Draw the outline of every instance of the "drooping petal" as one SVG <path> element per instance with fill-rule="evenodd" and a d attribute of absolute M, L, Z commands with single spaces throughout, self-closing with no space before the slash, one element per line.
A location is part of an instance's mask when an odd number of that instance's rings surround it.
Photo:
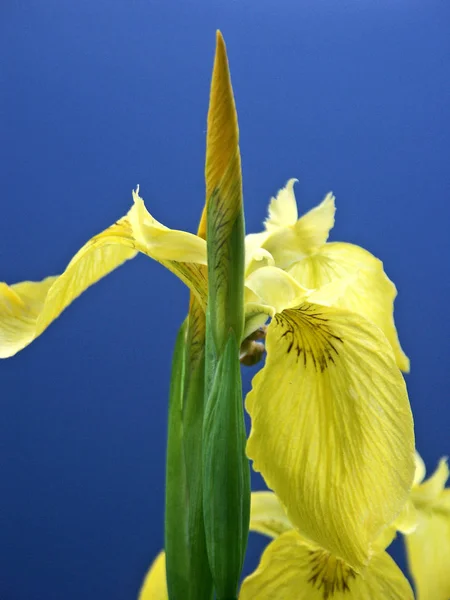
<path fill-rule="evenodd" d="M 32 341 L 35 336 L 37 318 L 42 310 L 49 289 L 58 277 L 48 277 L 40 282 L 25 282 L 9 286 L 4 283 L 0 283 L 0 359 L 12 356 Z"/>
<path fill-rule="evenodd" d="M 274 258 L 276 266 L 285 269 L 315 252 L 326 242 L 330 230 L 334 224 L 335 205 L 333 195 L 329 194 L 321 203 L 303 216 L 292 227 L 280 227 L 271 231 L 263 246 Z"/>
<path fill-rule="evenodd" d="M 409 371 L 409 361 L 402 349 L 399 342 L 393 318 L 393 305 L 397 292 L 395 286 L 385 273 L 383 269 L 383 263 L 366 250 L 353 244 L 334 242 L 322 246 L 316 253 L 297 262 L 289 269 L 289 273 L 302 285 L 309 288 L 319 288 L 337 279 L 345 279 L 348 283 L 346 289 L 336 301 L 334 305 L 360 314 L 380 327 L 391 344 L 399 368 L 404 371 Z"/>
<path fill-rule="evenodd" d="M 426 511 L 422 510 L 418 511 L 419 523 L 414 533 L 405 537 L 409 569 L 413 577 L 418 600 L 449 600 L 450 594 L 450 490 L 445 490 L 433 508 Z"/>
<path fill-rule="evenodd" d="M 61 276 L 47 278 L 40 282 L 24 282 L 10 286 L 2 284 L 0 288 L 0 358 L 12 356 L 29 344 L 44 331 L 51 322 L 56 319 L 68 305 L 89 287 L 137 254 L 125 223 L 121 220 L 108 229 L 92 239 L 77 253 Z"/>
<path fill-rule="evenodd" d="M 117 268 L 127 260 L 133 258 L 139 251 L 163 264 L 189 286 L 204 307 L 206 303 L 207 279 L 206 267 L 201 256 L 190 249 L 185 256 L 200 262 L 189 262 L 183 254 L 177 255 L 173 250 L 171 243 L 180 248 L 180 237 L 162 234 L 166 241 L 155 245 L 141 238 L 137 230 L 137 209 L 134 205 L 127 215 L 110 227 L 92 238 L 80 249 L 60 276 L 51 277 L 39 282 L 24 282 L 9 286 L 4 283 L 0 283 L 0 359 L 12 356 L 32 342 L 38 336 L 84 291 Z"/>
<path fill-rule="evenodd" d="M 166 577 L 165 553 L 161 552 L 154 561 L 149 570 L 144 580 L 142 587 L 140 591 L 138 600 L 169 600 L 167 588 Z"/>
<path fill-rule="evenodd" d="M 295 183 L 299 180 L 292 178 L 287 182 L 286 186 L 278 191 L 276 197 L 271 198 L 268 211 L 269 215 L 265 222 L 266 231 L 273 231 L 281 227 L 288 227 L 293 226 L 296 224 L 298 217 L 297 205 L 293 188 Z"/>
<path fill-rule="evenodd" d="M 252 492 L 251 497 L 250 530 L 256 532 L 275 538 L 285 532 L 292 530 L 293 527 L 286 514 L 280 502 L 274 493 L 269 491 L 262 491 L 260 492 Z"/>
<path fill-rule="evenodd" d="M 286 310 L 276 315 L 268 327 L 266 342 L 267 357 L 265 367 L 255 376 L 245 404 L 252 420 L 252 427 L 246 453 L 284 506 L 291 521 L 305 537 L 345 560 L 358 571 L 369 559 L 372 543 L 399 514 L 409 495 L 414 475 L 414 438 L 412 418 L 404 381 L 395 363 L 391 347 L 378 328 L 359 315 L 338 309 L 305 303 L 297 309 Z"/>
<path fill-rule="evenodd" d="M 389 555 L 385 551 L 374 556 L 363 574 L 358 574 L 343 561 L 318 548 L 314 548 L 306 544 L 295 530 L 282 534 L 267 546 L 257 570 L 243 582 L 239 600 L 391 600 L 413 600 L 414 596 L 408 581 Z"/>

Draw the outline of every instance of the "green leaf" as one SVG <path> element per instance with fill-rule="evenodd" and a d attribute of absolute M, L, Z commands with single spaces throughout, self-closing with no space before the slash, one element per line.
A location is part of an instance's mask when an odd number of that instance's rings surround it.
<path fill-rule="evenodd" d="M 172 375 L 170 392 L 166 482 L 165 544 L 166 554 L 166 567 L 169 596 L 170 600 L 211 600 L 213 591 L 211 575 L 207 555 L 203 519 L 202 474 L 202 430 L 204 395 L 204 329 L 202 339 L 198 339 L 198 330 L 194 325 L 193 320 L 195 313 L 191 306 L 190 315 L 181 328 L 176 341 L 172 367 Z"/>
<path fill-rule="evenodd" d="M 218 599 L 223 600 L 236 597 L 247 544 L 250 509 L 250 479 L 249 464 L 245 454 L 246 437 L 243 411 L 241 378 L 239 358 L 239 344 L 233 331 L 231 331 L 222 354 L 218 361 L 205 409 L 203 436 L 203 504 L 206 538 L 210 566 Z"/>

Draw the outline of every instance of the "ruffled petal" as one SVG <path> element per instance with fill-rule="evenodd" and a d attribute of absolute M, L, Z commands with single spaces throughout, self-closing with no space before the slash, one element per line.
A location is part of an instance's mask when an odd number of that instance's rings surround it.
<path fill-rule="evenodd" d="M 397 294 L 395 286 L 384 272 L 382 262 L 361 247 L 352 244 L 335 242 L 324 245 L 314 254 L 296 263 L 289 269 L 289 273 L 302 285 L 309 288 L 320 288 L 334 280 L 339 279 L 346 281 L 348 285 L 343 289 L 340 297 L 336 299 L 334 305 L 360 314 L 380 327 L 392 346 L 398 366 L 403 371 L 409 371 L 409 360 L 401 348 L 394 322 L 393 313 L 394 300 Z"/>
<path fill-rule="evenodd" d="M 142 209 L 137 202 L 126 216 L 107 229 L 90 239 L 72 259 L 66 269 L 61 275 L 47 278 L 40 282 L 24 282 L 10 286 L 0 282 L 0 359 L 12 356 L 32 342 L 38 336 L 84 291 L 128 260 L 134 257 L 139 251 L 158 261 L 171 271 L 190 287 L 204 309 L 207 291 L 207 276 L 206 267 L 200 246 L 206 243 L 198 237 L 200 244 L 193 242 L 189 234 L 154 227 L 155 241 L 151 241 L 148 229 L 145 237 L 140 233 L 138 213 Z M 182 240 L 186 240 L 186 254 L 181 253 Z"/>
<path fill-rule="evenodd" d="M 244 580 L 238 600 L 389 600 L 413 600 L 414 596 L 409 583 L 395 563 L 387 553 L 383 552 L 374 556 L 363 574 L 358 574 L 345 563 L 320 549 L 311 547 L 305 543 L 296 531 L 290 531 L 279 536 L 267 546 L 257 570 Z"/>
<path fill-rule="evenodd" d="M 297 205 L 293 188 L 295 183 L 299 180 L 293 178 L 287 181 L 286 186 L 278 191 L 276 197 L 271 198 L 268 211 L 269 215 L 265 222 L 266 231 L 273 231 L 281 227 L 288 227 L 293 226 L 296 224 L 298 217 Z"/>
<path fill-rule="evenodd" d="M 252 420 L 252 427 L 246 453 L 284 506 L 291 521 L 305 537 L 343 559 L 358 571 L 369 561 L 372 543 L 399 514 L 409 495 L 415 470 L 413 422 L 404 380 L 395 364 L 391 347 L 378 328 L 360 316 L 343 310 L 304 303 L 297 309 L 286 310 L 276 315 L 268 327 L 266 341 L 267 358 L 265 366 L 253 379 L 251 392 L 247 395 L 246 406 Z"/>
<path fill-rule="evenodd" d="M 280 502 L 274 493 L 269 491 L 262 491 L 260 492 L 252 492 L 251 499 L 250 530 L 256 532 L 275 538 L 285 532 L 293 529 L 293 527 L 286 514 Z"/>
<path fill-rule="evenodd" d="M 270 231 L 269 235 L 263 246 L 274 258 L 276 266 L 284 269 L 288 269 L 291 265 L 317 251 L 327 241 L 330 229 L 333 227 L 335 210 L 334 198 L 333 194 L 328 194 L 322 202 L 303 216 L 292 227 L 279 227 Z"/>
<path fill-rule="evenodd" d="M 138 600 L 169 600 L 166 579 L 165 553 L 161 552 L 154 561 L 149 570 L 144 580 L 142 587 L 140 591 Z"/>
<path fill-rule="evenodd" d="M 444 488 L 449 477 L 449 470 L 446 458 L 442 458 L 439 462 L 438 466 L 434 473 L 424 482 L 414 487 L 411 496 L 413 502 L 416 508 L 426 510 L 432 508 L 433 506 L 440 496 Z"/>

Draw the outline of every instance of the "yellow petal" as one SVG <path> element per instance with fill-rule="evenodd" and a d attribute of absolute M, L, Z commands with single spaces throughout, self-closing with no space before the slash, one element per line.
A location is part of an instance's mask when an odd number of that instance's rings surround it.
<path fill-rule="evenodd" d="M 409 568 L 414 580 L 418 600 L 448 600 L 450 595 L 450 497 L 430 512 L 419 511 L 419 523 L 416 530 L 405 538 Z"/>
<path fill-rule="evenodd" d="M 266 323 L 269 318 L 272 318 L 275 313 L 272 307 L 255 302 L 246 303 L 245 308 L 245 321 L 243 339 L 245 339 L 255 331 Z"/>
<path fill-rule="evenodd" d="M 14 355 L 30 343 L 43 332 L 52 321 L 56 319 L 67 306 L 85 290 L 126 261 L 137 254 L 132 242 L 124 230 L 124 223 L 120 221 L 110 228 L 89 241 L 72 260 L 63 274 L 58 277 L 50 277 L 40 282 L 24 282 L 10 286 L 3 283 L 0 287 L 0 357 L 4 358 Z M 118 244 L 117 239 L 124 245 Z"/>
<path fill-rule="evenodd" d="M 281 535 L 267 546 L 257 570 L 244 580 L 238 600 L 413 600 L 414 596 L 408 581 L 389 555 L 385 552 L 375 555 L 363 574 L 358 574 L 342 561 L 335 558 L 323 550 L 306 545 L 296 531 L 290 531 Z"/>
<path fill-rule="evenodd" d="M 358 571 L 368 561 L 372 543 L 399 514 L 409 495 L 414 475 L 414 439 L 412 418 L 404 380 L 396 366 L 391 348 L 379 329 L 360 316 L 343 310 L 304 303 L 297 309 L 290 309 L 276 315 L 268 327 L 266 342 L 267 357 L 265 366 L 253 379 L 251 391 L 247 397 L 246 406 L 252 420 L 252 427 L 246 453 L 254 462 L 254 469 L 261 472 L 267 484 L 277 495 L 284 506 L 291 521 L 305 537 L 343 559 Z"/>
<path fill-rule="evenodd" d="M 446 458 L 442 458 L 436 470 L 431 477 L 421 484 L 414 487 L 411 496 L 416 508 L 421 508 L 425 510 L 432 507 L 439 497 L 442 492 L 449 477 L 449 470 Z"/>
<path fill-rule="evenodd" d="M 334 227 L 335 207 L 335 198 L 332 193 L 328 193 L 322 202 L 302 216 L 295 225 L 295 231 L 296 235 L 308 252 L 312 252 L 324 245 L 327 242 L 330 230 Z"/>
<path fill-rule="evenodd" d="M 144 580 L 142 587 L 140 591 L 138 600 L 169 600 L 166 581 L 165 553 L 161 552 L 154 561 L 149 570 Z"/>
<path fill-rule="evenodd" d="M 335 242 L 324 245 L 313 255 L 298 262 L 289 269 L 289 273 L 302 285 L 309 288 L 320 288 L 336 279 L 342 279 L 348 281 L 348 286 L 339 298 L 335 301 L 334 305 L 360 314 L 380 327 L 391 344 L 394 351 L 397 364 L 402 371 L 409 371 L 409 361 L 402 349 L 399 342 L 393 318 L 393 305 L 397 292 L 395 286 L 384 272 L 382 262 L 361 247 L 351 244 Z"/>
<path fill-rule="evenodd" d="M 269 215 L 265 222 L 266 231 L 272 231 L 282 227 L 288 227 L 296 224 L 298 217 L 297 205 L 293 188 L 294 184 L 299 180 L 296 179 L 289 179 L 286 186 L 278 191 L 277 196 L 272 198 L 270 202 L 268 211 Z"/>
<path fill-rule="evenodd" d="M 117 268 L 127 260 L 134 257 L 139 251 L 157 260 L 176 275 L 190 287 L 204 308 L 206 303 L 207 283 L 206 265 L 185 261 L 185 257 L 181 255 L 177 260 L 169 244 L 175 240 L 166 236 L 166 243 L 158 246 L 156 252 L 153 244 L 145 242 L 133 228 L 130 221 L 137 227 L 136 207 L 133 207 L 127 216 L 88 241 L 73 258 L 63 273 L 59 276 L 47 278 L 40 282 L 24 282 L 10 286 L 0 283 L 0 358 L 10 357 L 28 345 L 46 329 L 63 311 L 73 301 L 88 288 Z M 192 254 L 187 253 L 188 258 L 193 258 Z"/>
<path fill-rule="evenodd" d="M 308 292 L 308 291 L 296 282 L 294 278 L 279 268 L 271 266 L 267 266 L 254 271 L 246 278 L 245 283 L 246 287 L 255 293 L 263 304 L 273 307 L 276 312 L 280 312 L 287 307 L 298 305 Z"/>
<path fill-rule="evenodd" d="M 267 232 L 261 232 L 263 233 L 251 234 L 246 235 L 245 240 L 245 273 L 248 274 L 256 268 L 263 266 L 267 266 L 267 264 L 274 264 L 274 260 L 268 251 L 262 249 L 262 245 L 268 236 Z"/>
<path fill-rule="evenodd" d="M 138 194 L 139 188 L 133 192 L 134 204 L 126 217 L 120 220 L 116 225 L 122 224 L 119 239 L 108 240 L 101 234 L 103 243 L 132 244 L 133 248 L 159 262 L 186 284 L 195 295 L 203 309 L 206 307 L 207 289 L 206 241 L 198 236 L 182 231 L 168 229 L 153 218 L 147 210 L 142 199 Z M 89 246 L 89 242 L 85 247 Z"/>
<path fill-rule="evenodd" d="M 279 227 L 270 231 L 270 234 L 262 246 L 271 253 L 275 260 L 276 266 L 285 269 L 319 249 L 328 239 L 329 231 L 333 227 L 335 210 L 334 198 L 333 194 L 328 194 L 322 202 L 303 216 L 292 227 Z"/>
<path fill-rule="evenodd" d="M 266 535 L 273 538 L 293 528 L 279 500 L 273 492 L 265 491 L 261 492 L 252 492 L 251 499 L 250 530 L 256 532 Z"/>
<path fill-rule="evenodd" d="M 245 271 L 245 277 L 249 276 L 253 272 L 258 269 L 267 266 L 274 266 L 275 262 L 271 254 L 266 250 L 262 248 L 257 248 L 259 249 L 254 250 L 248 262 L 246 262 Z M 246 258 L 247 256 L 247 249 L 246 251 Z"/>
<path fill-rule="evenodd" d="M 135 210 L 130 211 L 129 218 L 135 240 L 141 247 L 146 248 L 146 253 L 156 260 L 203 264 L 207 265 L 207 258 L 206 241 L 198 236 L 184 231 L 172 230 L 158 222 L 147 210 L 137 188 L 133 193 L 134 206 Z"/>
<path fill-rule="evenodd" d="M 49 277 L 41 282 L 24 282 L 10 286 L 4 283 L 0 283 L 0 359 L 12 356 L 33 340 L 35 336 L 37 318 L 42 310 L 48 290 L 57 278 Z"/>

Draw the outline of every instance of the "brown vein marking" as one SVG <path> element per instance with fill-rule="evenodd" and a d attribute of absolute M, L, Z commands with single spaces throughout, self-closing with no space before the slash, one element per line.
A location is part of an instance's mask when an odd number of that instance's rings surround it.
<path fill-rule="evenodd" d="M 205 320 L 205 315 L 203 309 L 196 298 L 192 295 L 192 300 L 189 311 L 189 316 L 188 343 L 190 347 L 190 368 L 195 369 L 199 360 L 200 360 L 203 354 L 205 342 L 205 329 L 206 325 Z"/>
<path fill-rule="evenodd" d="M 326 314 L 318 311 L 316 306 L 304 303 L 299 309 L 288 309 L 275 315 L 275 322 L 285 331 L 280 337 L 286 339 L 287 345 L 286 352 L 290 353 L 293 349 L 297 354 L 297 361 L 302 360 L 305 367 L 311 362 L 316 371 L 324 372 L 331 364 L 335 364 L 335 360 L 339 355 L 339 347 L 345 342 L 342 338 L 336 335 L 329 324 Z"/>
<path fill-rule="evenodd" d="M 309 553 L 309 564 L 311 571 L 311 575 L 307 581 L 315 588 L 323 591 L 323 600 L 327 600 L 333 596 L 337 592 L 350 592 L 351 580 L 356 579 L 356 574 L 354 570 L 343 561 L 332 556 L 328 552 L 321 550 L 311 550 Z"/>
<path fill-rule="evenodd" d="M 208 260 L 213 259 L 213 269 L 215 273 L 215 283 L 218 289 L 226 285 L 227 277 L 227 255 L 229 255 L 229 249 L 227 243 L 229 240 L 229 236 L 231 229 L 230 210 L 226 205 L 219 189 L 215 189 L 210 200 L 207 222 L 210 224 L 207 238 L 210 250 L 208 253 Z"/>

